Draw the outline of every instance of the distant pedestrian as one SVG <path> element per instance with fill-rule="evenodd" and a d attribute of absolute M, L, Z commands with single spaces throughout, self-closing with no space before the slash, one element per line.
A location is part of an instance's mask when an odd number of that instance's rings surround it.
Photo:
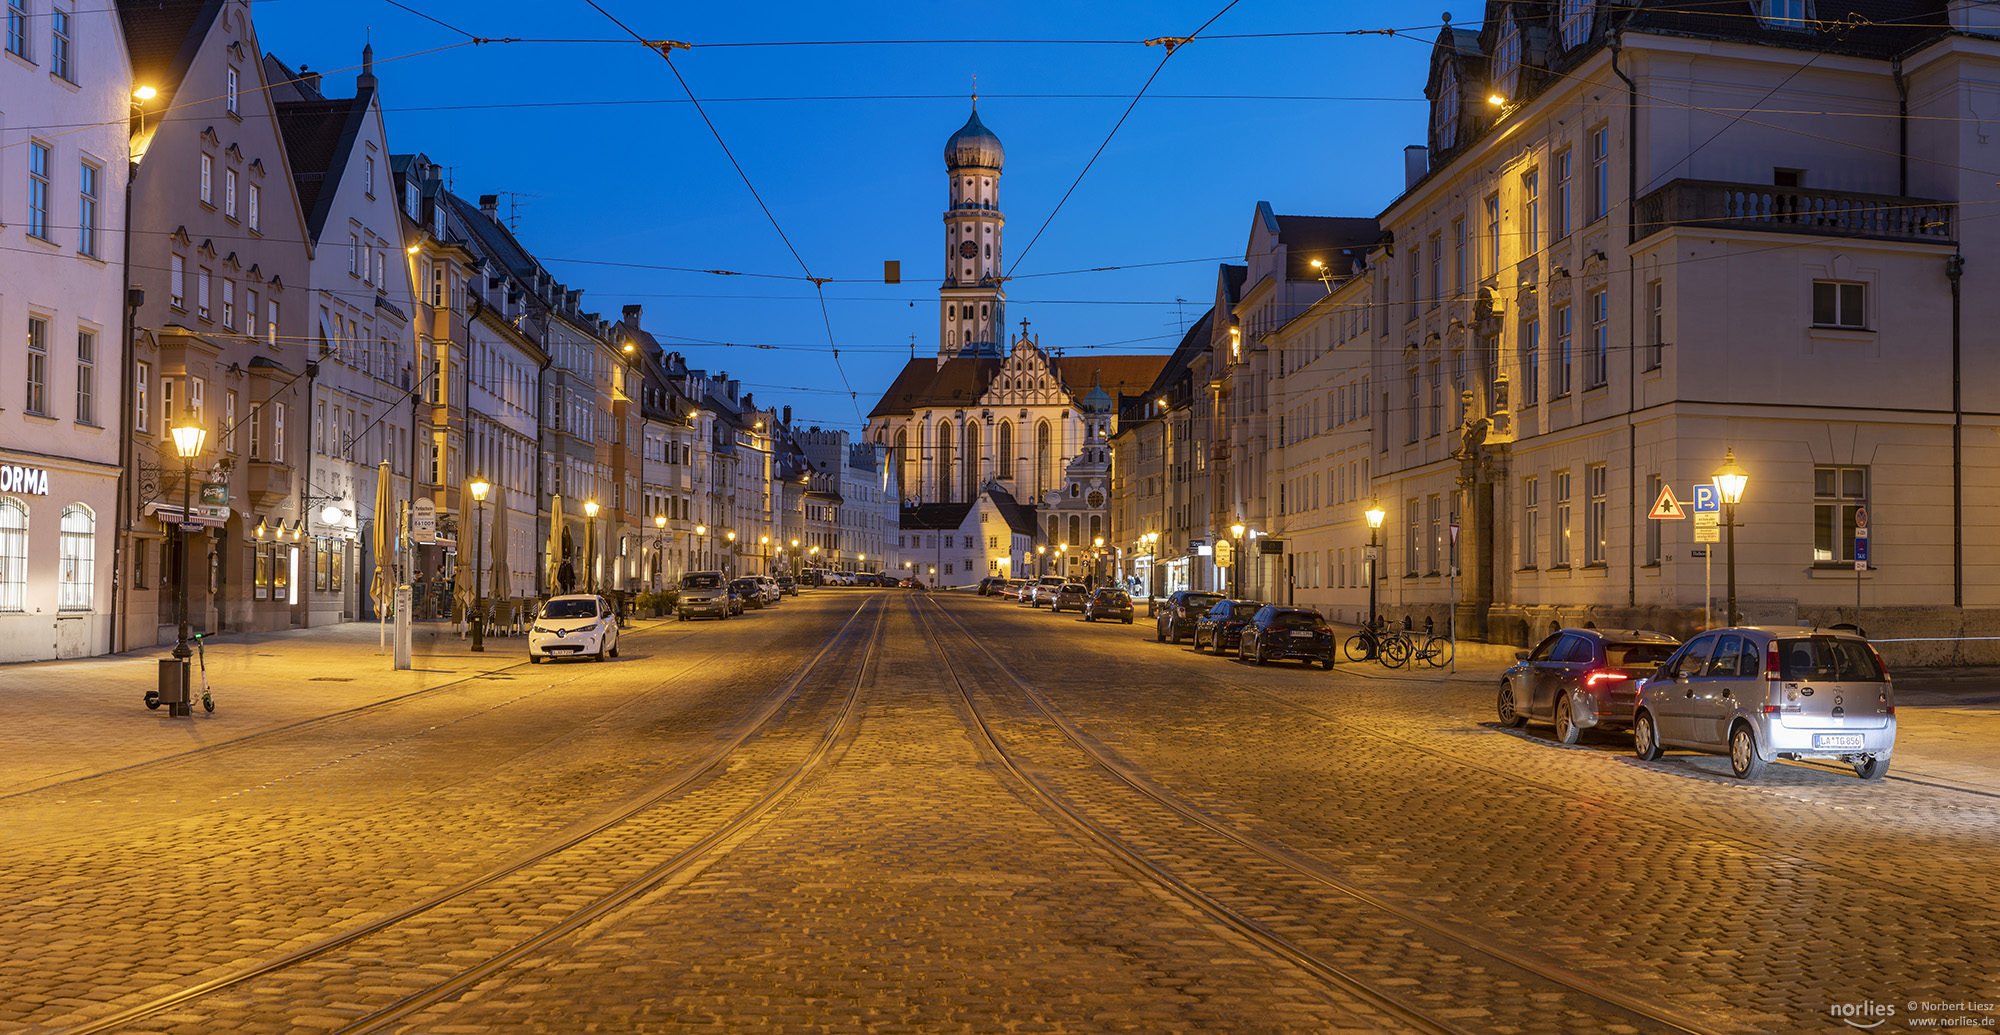
<path fill-rule="evenodd" d="M 565 559 L 558 568 L 557 582 L 562 594 L 568 594 L 572 592 L 575 584 L 575 575 L 571 560 Z"/>

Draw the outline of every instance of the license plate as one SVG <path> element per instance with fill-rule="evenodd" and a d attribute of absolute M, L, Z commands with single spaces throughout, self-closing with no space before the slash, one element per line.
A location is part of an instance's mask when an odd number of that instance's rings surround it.
<path fill-rule="evenodd" d="M 1864 737 L 1860 734 L 1815 734 L 1814 739 L 1815 748 L 1861 748 L 1864 744 Z"/>
<path fill-rule="evenodd" d="M 1289 634 L 1294 638 L 1311 638 L 1313 633 L 1306 631 L 1296 631 Z"/>

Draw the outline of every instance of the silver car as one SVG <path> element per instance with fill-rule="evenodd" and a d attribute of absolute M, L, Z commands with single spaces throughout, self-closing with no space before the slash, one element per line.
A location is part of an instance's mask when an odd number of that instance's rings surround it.
<path fill-rule="evenodd" d="M 1650 761 L 1670 747 L 1728 755 L 1737 777 L 1755 780 L 1774 759 L 1833 759 L 1849 764 L 1862 780 L 1879 780 L 1887 772 L 1894 745 L 1896 725 L 1893 687 L 1885 665 L 1868 641 L 1853 634 L 1804 628 L 1745 627 L 1712 631 L 1691 639 L 1640 688 L 1633 721 L 1636 754 Z"/>

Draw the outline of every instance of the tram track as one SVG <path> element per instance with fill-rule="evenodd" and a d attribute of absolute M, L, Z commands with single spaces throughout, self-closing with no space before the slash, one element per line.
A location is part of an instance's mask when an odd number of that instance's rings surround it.
<path fill-rule="evenodd" d="M 382 1031 L 434 1005 L 444 1003 L 690 871 L 697 869 L 778 809 L 819 769 L 856 718 L 860 695 L 877 662 L 889 609 L 871 596 L 739 726 L 719 736 L 716 747 L 663 780 L 652 790 L 593 816 L 560 837 L 380 916 L 262 961 L 72 1024 L 41 1029 L 52 1035 L 84 1035 L 152 1027 L 167 1012 L 183 1025 L 209 1002 L 235 1031 L 296 1031 L 298 1010 L 315 1011 L 313 1027 L 345 1035 Z"/>
<path fill-rule="evenodd" d="M 1164 889 L 1270 954 L 1419 1031 L 1460 1034 L 1481 1030 L 1421 992 L 1429 982 L 1408 983 L 1409 971 L 1464 977 L 1477 971 L 1482 977 L 1457 989 L 1456 1003 L 1465 1004 L 1484 989 L 1508 988 L 1511 1002 L 1489 1004 L 1497 1013 L 1531 1006 L 1564 1014 L 1566 1030 L 1618 1030 L 1711 1035 L 1719 1030 L 1693 1019 L 1669 1015 L 1650 1003 L 1491 940 L 1415 912 L 1342 878 L 1298 851 L 1253 836 L 1145 778 L 1067 719 L 943 605 L 925 599 L 913 604 L 982 740 L 1009 773 L 1042 804 L 1064 816 L 1091 840 Z M 1009 747 L 977 701 L 981 693 L 1010 695 L 1027 704 L 1025 721 L 1046 726 L 1066 751 L 1087 758 L 1087 770 L 1055 760 L 1027 761 L 1020 745 Z M 1404 965 L 1386 982 L 1382 968 L 1351 962 L 1347 941 L 1355 931 L 1372 931 L 1395 938 L 1395 955 Z M 936 630 L 947 621 L 966 647 L 962 656 L 978 657 L 1000 677 L 981 680 L 947 648 Z M 1158 819 L 1133 833 L 1116 829 L 1117 813 L 1135 811 L 1127 804 L 1106 804 L 1111 794 L 1134 798 Z M 1073 784 L 1095 783 L 1080 790 L 1052 786 L 1066 777 Z M 1381 925 L 1386 918 L 1398 926 L 1392 933 Z"/>

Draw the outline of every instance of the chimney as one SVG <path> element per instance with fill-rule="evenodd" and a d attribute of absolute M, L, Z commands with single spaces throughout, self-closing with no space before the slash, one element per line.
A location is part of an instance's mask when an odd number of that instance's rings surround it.
<path fill-rule="evenodd" d="M 1414 186 L 1428 171 L 1428 148 L 1420 145 L 1411 145 L 1404 148 L 1406 189 Z"/>
<path fill-rule="evenodd" d="M 320 96 L 320 84 L 321 78 L 319 74 L 308 70 L 308 66 L 301 64 L 298 71 L 298 81 L 316 98 Z"/>
<path fill-rule="evenodd" d="M 789 428 L 792 422 L 792 409 L 790 405 L 785 405 L 783 409 L 782 423 Z"/>
<path fill-rule="evenodd" d="M 634 304 L 623 306 L 623 322 L 628 330 L 638 330 L 641 322 L 642 306 Z"/>
<path fill-rule="evenodd" d="M 491 219 L 497 215 L 498 194 L 484 194 L 479 197 L 480 212 Z"/>

